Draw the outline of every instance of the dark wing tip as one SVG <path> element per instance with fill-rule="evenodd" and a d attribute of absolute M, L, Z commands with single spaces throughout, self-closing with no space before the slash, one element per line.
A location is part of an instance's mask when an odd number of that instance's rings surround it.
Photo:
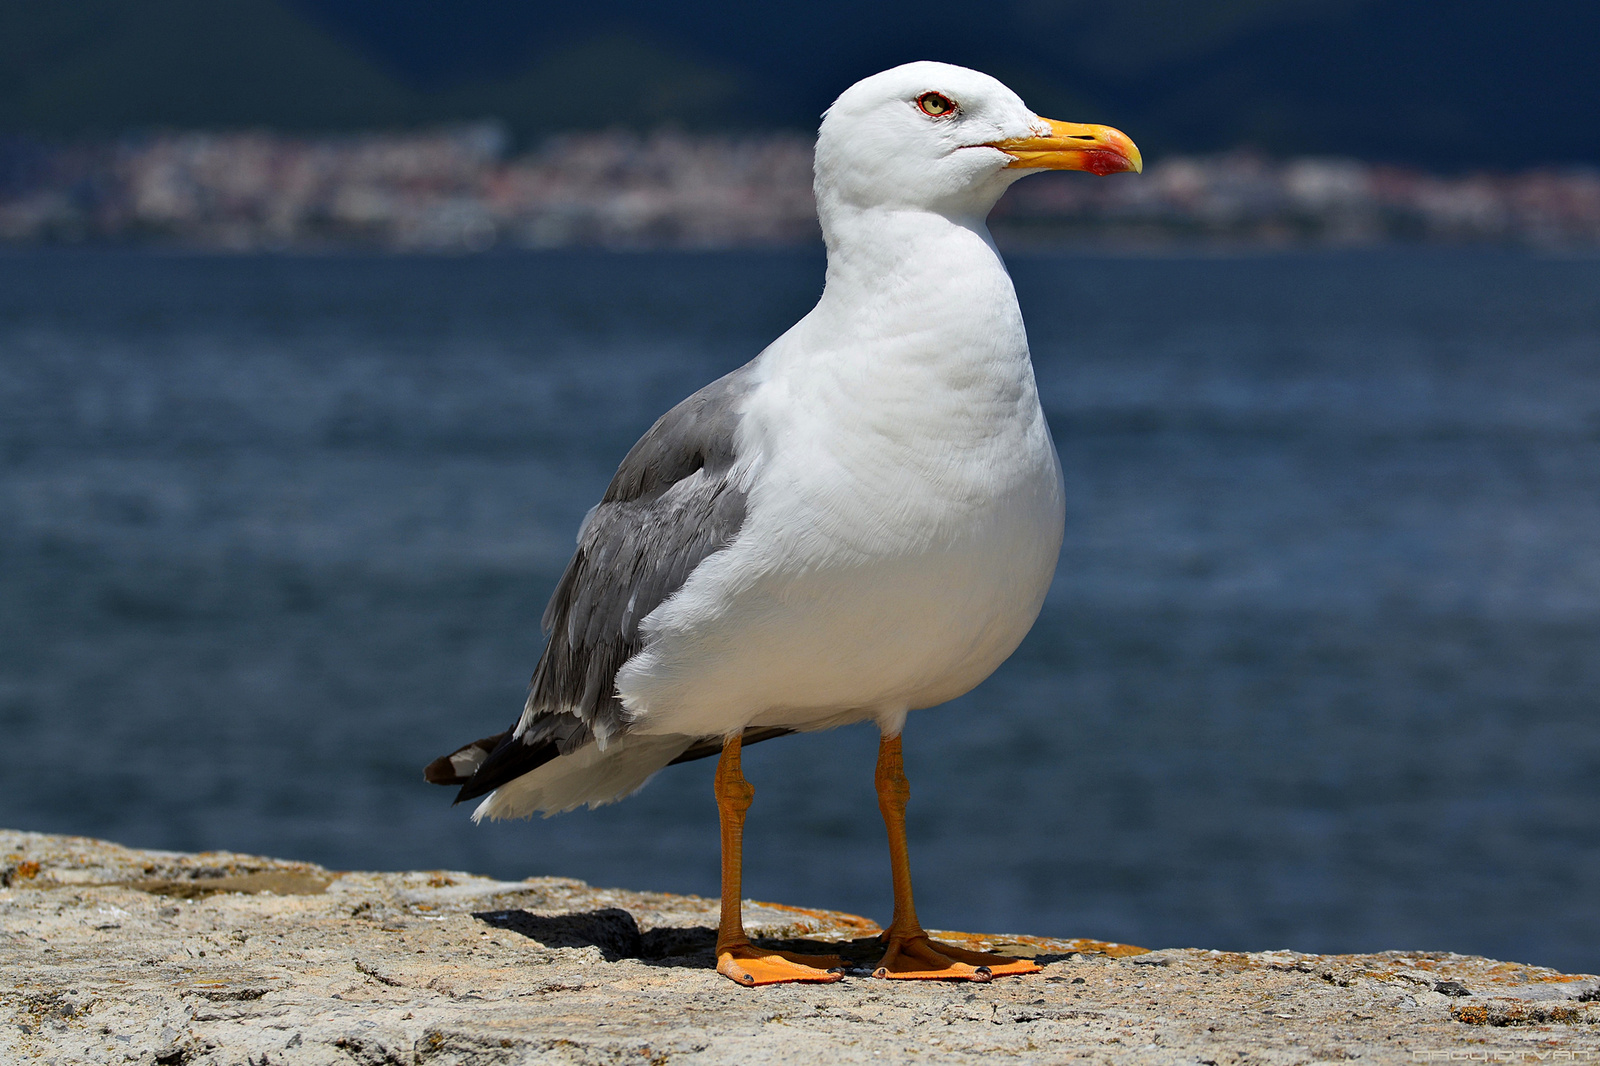
<path fill-rule="evenodd" d="M 458 782 L 461 786 L 454 803 L 459 803 L 482 796 L 560 756 L 561 752 L 556 742 L 546 738 L 537 739 L 530 733 L 519 739 L 508 733 L 476 742 L 468 748 L 489 745 L 477 758 L 469 774 Z"/>
<path fill-rule="evenodd" d="M 424 779 L 429 783 L 446 786 L 459 786 L 471 779 L 478 769 L 507 736 L 509 732 L 477 740 L 431 762 L 424 769 Z"/>
<path fill-rule="evenodd" d="M 461 779 L 457 778 L 450 756 L 442 756 L 427 764 L 424 770 L 424 779 L 427 783 L 446 786 L 459 784 Z"/>

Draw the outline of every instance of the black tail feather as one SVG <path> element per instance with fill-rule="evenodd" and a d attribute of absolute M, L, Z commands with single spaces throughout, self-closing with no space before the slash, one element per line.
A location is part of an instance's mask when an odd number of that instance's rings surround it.
<path fill-rule="evenodd" d="M 514 738 L 509 730 L 501 734 L 477 740 L 431 762 L 424 770 L 425 780 L 436 785 L 460 786 L 454 804 L 482 796 L 538 768 L 562 754 L 555 739 Z M 674 765 L 720 754 L 724 743 L 720 737 L 700 739 L 668 765 Z M 777 727 L 752 727 L 745 730 L 741 741 L 746 746 L 793 733 L 792 729 Z"/>

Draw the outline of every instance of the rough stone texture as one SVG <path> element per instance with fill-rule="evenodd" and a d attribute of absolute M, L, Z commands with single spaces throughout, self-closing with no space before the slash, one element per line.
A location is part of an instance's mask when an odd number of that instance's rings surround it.
<path fill-rule="evenodd" d="M 885 982 L 864 976 L 877 951 L 874 924 L 852 916 L 762 904 L 747 905 L 752 932 L 796 945 L 835 940 L 862 969 L 839 984 L 740 989 L 712 972 L 714 900 L 602 889 L 562 878 L 501 882 L 455 872 L 337 873 L 311 865 L 224 853 L 190 855 L 134 850 L 86 839 L 0 831 L 0 1062 L 187 1064 L 391 1064 L 883 1062 L 986 1062 L 1262 1063 L 1467 1061 L 1600 1062 L 1600 979 L 1452 954 L 1306 955 L 1290 952 L 1243 954 L 1018 937 L 964 937 L 967 941 L 1039 958 L 1043 973 L 984 984 Z"/>

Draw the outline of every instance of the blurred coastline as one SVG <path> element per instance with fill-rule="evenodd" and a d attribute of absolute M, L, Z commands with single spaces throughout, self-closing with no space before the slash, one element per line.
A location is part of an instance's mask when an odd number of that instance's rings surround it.
<path fill-rule="evenodd" d="M 551 136 L 526 153 L 508 154 L 509 137 L 497 123 L 483 123 L 415 132 L 301 136 L 261 132 L 153 132 L 90 140 L 0 139 L 0 246 L 119 244 L 243 251 L 361 248 L 422 252 L 558 247 L 729 248 L 804 244 L 818 239 L 811 192 L 811 139 L 791 132 L 753 135 L 587 133 Z M 1390 243 L 1478 244 L 1581 250 L 1600 248 L 1600 168 L 1570 167 L 1448 175 L 1339 158 L 1270 159 L 1249 153 L 1159 158 L 1137 179 L 1038 179 L 1020 185 L 1005 197 L 991 221 L 1000 239 L 1031 244 L 1094 243 L 1148 245 L 1211 243 L 1276 246 L 1369 246 Z"/>

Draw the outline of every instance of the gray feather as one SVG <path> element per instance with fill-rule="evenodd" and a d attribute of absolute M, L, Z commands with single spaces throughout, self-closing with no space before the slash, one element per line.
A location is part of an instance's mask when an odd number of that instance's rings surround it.
<path fill-rule="evenodd" d="M 732 542 L 745 518 L 746 491 L 734 482 L 737 463 L 736 442 L 742 400 L 755 386 L 749 364 L 696 392 L 662 416 L 626 455 L 600 503 L 588 513 L 579 531 L 578 546 L 541 618 L 549 640 L 535 671 L 524 711 L 514 730 L 475 742 L 430 764 L 424 774 L 430 782 L 461 785 L 457 802 L 487 793 L 593 741 L 598 734 L 610 737 L 627 731 L 622 708 L 614 687 L 617 670 L 644 646 L 639 627 L 645 618 L 680 587 L 704 559 Z M 676 761 L 702 757 L 720 750 L 721 738 L 708 738 Z M 782 734 L 786 730 L 758 730 L 754 741 Z"/>
<path fill-rule="evenodd" d="M 573 716 L 585 727 L 578 736 L 563 728 L 557 742 L 564 753 L 588 741 L 594 733 L 613 735 L 625 730 L 624 713 L 614 687 L 617 670 L 644 646 L 639 627 L 647 615 L 679 589 L 702 560 L 732 542 L 745 518 L 746 491 L 734 482 L 739 407 L 754 385 L 749 364 L 698 391 L 663 415 L 627 454 L 602 499 L 582 523 L 577 547 L 541 620 L 550 640 L 533 676 L 529 699 L 516 731 L 521 736 L 544 732 L 534 727 L 549 715 Z"/>

